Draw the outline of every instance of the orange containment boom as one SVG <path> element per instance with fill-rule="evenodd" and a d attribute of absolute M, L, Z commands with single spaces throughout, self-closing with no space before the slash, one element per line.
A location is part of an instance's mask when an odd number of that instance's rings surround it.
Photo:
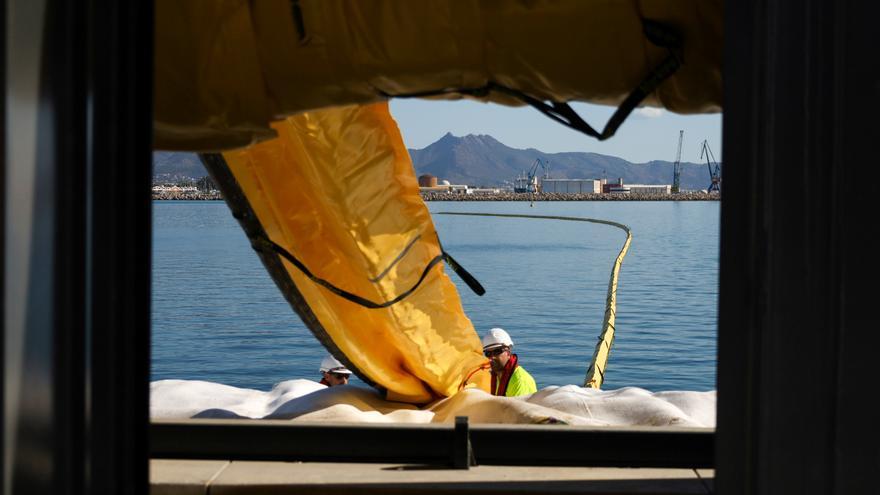
<path fill-rule="evenodd" d="M 606 139 L 636 105 L 651 105 L 679 113 L 720 112 L 721 106 L 722 1 L 718 0 L 643 0 L 602 2 L 578 0 L 382 0 L 360 1 L 338 0 L 156 0 L 154 137 L 156 149 L 191 151 L 230 150 L 274 137 L 275 131 L 268 123 L 306 111 L 343 105 L 375 103 L 393 97 L 469 98 L 512 105 L 532 105 L 567 125 L 578 119 L 563 108 L 567 102 L 578 101 L 618 106 L 628 109 L 611 120 L 599 139 Z M 602 122 L 591 123 L 603 131 Z"/>
<path fill-rule="evenodd" d="M 479 369 L 485 362 L 477 333 L 463 311 L 457 289 L 444 270 L 443 253 L 430 214 L 422 200 L 410 158 L 386 103 L 361 106 L 348 106 L 303 113 L 271 125 L 279 137 L 238 150 L 201 156 L 277 285 L 314 335 L 338 358 L 366 382 L 385 390 L 388 399 L 421 404 L 457 393 L 464 382 L 488 390 L 489 372 Z"/>

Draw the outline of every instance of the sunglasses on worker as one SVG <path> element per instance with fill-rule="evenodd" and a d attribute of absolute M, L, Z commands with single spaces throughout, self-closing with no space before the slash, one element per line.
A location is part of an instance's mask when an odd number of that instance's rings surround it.
<path fill-rule="evenodd" d="M 504 352 L 507 348 L 503 346 L 495 348 L 486 350 L 484 352 L 485 357 L 490 358 L 497 356 Z"/>

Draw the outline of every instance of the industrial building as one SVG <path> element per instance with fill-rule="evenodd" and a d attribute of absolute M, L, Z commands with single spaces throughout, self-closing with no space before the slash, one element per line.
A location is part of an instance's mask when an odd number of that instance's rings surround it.
<path fill-rule="evenodd" d="M 588 193 L 597 194 L 601 192 L 601 184 L 599 180 L 595 179 L 556 179 L 544 178 L 541 183 L 541 192 L 546 193 L 558 193 L 579 194 Z"/>
<path fill-rule="evenodd" d="M 624 194 L 651 194 L 656 195 L 671 194 L 672 185 L 656 184 L 624 184 L 623 179 L 619 177 L 615 183 L 608 183 L 606 179 L 559 179 L 543 178 L 538 187 L 539 193 L 584 194 L 597 194 L 601 193 Z"/>
<path fill-rule="evenodd" d="M 439 193 L 462 194 L 496 194 L 501 191 L 496 188 L 473 188 L 465 184 L 452 184 L 447 180 L 442 180 L 438 182 L 437 178 L 429 174 L 425 174 L 418 177 L 420 193 Z"/>
<path fill-rule="evenodd" d="M 438 186 L 438 178 L 430 174 L 423 174 L 418 177 L 418 181 L 420 188 L 430 188 Z"/>
<path fill-rule="evenodd" d="M 608 183 L 606 179 L 601 179 L 601 189 L 603 193 L 620 194 L 671 194 L 672 185 L 628 184 L 625 185 L 622 178 L 618 178 L 615 183 Z"/>

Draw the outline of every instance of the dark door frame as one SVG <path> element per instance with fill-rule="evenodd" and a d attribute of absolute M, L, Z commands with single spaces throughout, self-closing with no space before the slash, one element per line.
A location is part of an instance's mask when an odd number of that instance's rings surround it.
<path fill-rule="evenodd" d="M 867 493 L 880 458 L 874 415 L 861 401 L 874 388 L 876 343 L 873 299 L 878 247 L 875 197 L 880 182 L 870 147 L 880 139 L 876 118 L 880 96 L 875 35 L 879 6 L 871 2 L 768 0 L 757 2 L 728 2 L 725 9 L 724 201 L 722 205 L 718 367 L 717 492 L 722 493 Z M 12 477 L 6 484 L 21 492 L 147 492 L 149 351 L 151 62 L 152 6 L 149 2 L 66 2 L 46 0 L 44 15 L 22 20 L 28 1 L 6 0 L 4 38 L 13 56 L 21 40 L 7 30 L 27 26 L 33 42 L 42 41 L 37 156 L 29 163 L 4 163 L 4 167 L 30 167 L 38 177 L 31 195 L 38 212 L 30 221 L 31 244 L 28 291 L 4 291 L 4 335 L 24 341 L 21 369 L 4 362 L 5 410 L 16 412 L 15 420 L 3 433 L 5 442 L 17 442 L 4 463 Z M 6 58 L 6 90 L 20 73 L 15 56 Z M 26 313 L 25 326 L 6 326 L 12 307 Z M 19 262 L 8 257 L 12 225 L 4 223 L 4 263 Z M 4 130 L 15 124 L 6 100 Z M 9 383 L 23 384 L 20 395 L 10 397 Z M 4 179 L 4 204 L 13 185 Z M 1 272 L 8 283 L 11 270 L 8 263 Z"/>

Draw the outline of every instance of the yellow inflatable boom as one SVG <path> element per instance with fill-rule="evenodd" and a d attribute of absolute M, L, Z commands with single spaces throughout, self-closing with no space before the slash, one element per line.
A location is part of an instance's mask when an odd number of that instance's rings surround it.
<path fill-rule="evenodd" d="M 341 105 L 374 103 L 396 96 L 476 99 L 514 105 L 530 104 L 563 123 L 587 131 L 563 103 L 577 100 L 626 108 L 595 136 L 606 139 L 637 104 L 660 106 L 679 113 L 718 112 L 721 107 L 722 2 L 718 0 L 641 0 L 617 1 L 553 0 L 357 0 L 156 0 L 154 132 L 156 149 L 199 151 L 230 150 L 276 136 L 269 122 L 310 110 Z"/>
<path fill-rule="evenodd" d="M 429 213 L 420 197 L 416 178 L 406 148 L 385 103 L 362 106 L 349 106 L 304 113 L 272 124 L 278 138 L 219 155 L 203 155 L 203 159 L 277 285 L 316 337 L 363 380 L 386 391 L 388 399 L 423 404 L 455 393 L 466 383 L 488 390 L 489 374 L 479 368 L 486 363 L 477 334 L 462 308 L 456 288 L 443 270 L 443 253 Z"/>

